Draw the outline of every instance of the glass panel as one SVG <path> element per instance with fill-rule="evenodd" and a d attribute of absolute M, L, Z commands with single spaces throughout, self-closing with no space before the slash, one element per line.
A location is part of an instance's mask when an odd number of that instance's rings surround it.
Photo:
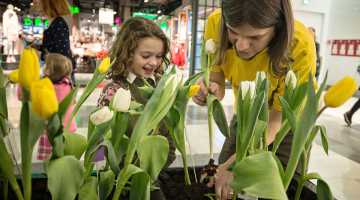
<path fill-rule="evenodd" d="M 221 7 L 221 0 L 214 0 L 214 6 L 217 7 Z"/>
<path fill-rule="evenodd" d="M 196 56 L 199 57 L 200 55 L 200 53 L 201 45 L 196 45 Z"/>
<path fill-rule="evenodd" d="M 213 5 L 213 1 L 215 0 L 207 0 L 207 4 L 205 4 L 209 7 L 212 7 Z"/>
<path fill-rule="evenodd" d="M 200 70 L 201 72 L 200 59 L 198 56 L 195 61 L 195 70 Z"/>
<path fill-rule="evenodd" d="M 203 19 L 198 19 L 197 30 L 198 31 L 206 31 L 204 30 L 205 24 L 205 20 Z"/>
<path fill-rule="evenodd" d="M 199 5 L 207 5 L 205 4 L 206 0 L 199 0 Z"/>
<path fill-rule="evenodd" d="M 201 44 L 202 39 L 203 41 L 204 36 L 204 32 L 197 32 L 197 44 Z"/>
<path fill-rule="evenodd" d="M 204 19 L 205 17 L 205 6 L 199 6 L 198 13 L 198 18 L 200 19 Z"/>

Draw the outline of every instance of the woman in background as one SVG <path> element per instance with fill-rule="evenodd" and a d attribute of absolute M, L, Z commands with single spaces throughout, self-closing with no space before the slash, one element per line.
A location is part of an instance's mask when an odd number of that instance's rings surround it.
<path fill-rule="evenodd" d="M 316 33 L 315 28 L 311 27 L 308 28 L 308 29 L 314 39 L 315 44 L 316 48 L 316 58 L 317 56 L 316 65 L 316 72 L 315 76 L 317 81 L 318 81 L 318 77 L 320 73 L 320 58 L 319 53 L 320 49 L 320 45 L 317 41 Z"/>

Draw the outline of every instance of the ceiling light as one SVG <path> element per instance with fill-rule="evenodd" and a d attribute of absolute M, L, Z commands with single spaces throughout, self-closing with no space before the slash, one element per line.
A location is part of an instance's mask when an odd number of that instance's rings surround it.
<path fill-rule="evenodd" d="M 19 11 L 21 11 L 20 7 L 18 10 Z"/>
<path fill-rule="evenodd" d="M 91 20 L 88 20 L 88 22 L 91 22 Z"/>
<path fill-rule="evenodd" d="M 33 3 L 30 3 L 30 5 L 33 5 Z"/>
<path fill-rule="evenodd" d="M 117 12 L 113 12 L 114 15 L 118 13 Z"/>
<path fill-rule="evenodd" d="M 144 0 L 144 3 L 147 3 L 148 1 L 149 0 Z"/>
<path fill-rule="evenodd" d="M 158 10 L 157 13 L 160 14 L 161 12 L 161 10 Z"/>

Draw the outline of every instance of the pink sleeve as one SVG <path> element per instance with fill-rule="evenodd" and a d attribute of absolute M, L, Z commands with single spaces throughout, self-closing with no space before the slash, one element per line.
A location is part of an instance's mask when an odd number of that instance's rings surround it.
<path fill-rule="evenodd" d="M 17 96 L 19 101 L 23 100 L 22 99 L 22 88 L 20 84 L 18 85 Z"/>

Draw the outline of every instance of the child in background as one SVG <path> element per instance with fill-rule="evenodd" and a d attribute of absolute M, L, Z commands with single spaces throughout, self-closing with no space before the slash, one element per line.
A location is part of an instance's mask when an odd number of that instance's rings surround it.
<path fill-rule="evenodd" d="M 169 40 L 159 26 L 152 21 L 152 20 L 140 17 L 133 17 L 123 23 L 108 54 L 113 61 L 116 57 L 116 60 L 109 72 L 107 79 L 113 80 L 103 88 L 98 101 L 98 106 L 109 106 L 110 100 L 120 87 L 121 88 L 125 89 L 129 87 L 133 101 L 146 105 L 148 99 L 143 98 L 138 87 L 143 87 L 144 85 L 142 78 L 145 78 L 149 84 L 155 88 L 165 71 L 165 66 L 169 65 L 169 59 L 166 57 L 169 52 Z M 168 158 L 164 167 L 165 168 L 169 167 L 176 157 L 175 152 L 176 148 L 165 122 L 163 121 L 157 134 L 165 136 L 169 142 L 169 151 Z M 136 122 L 139 116 L 131 115 L 129 126 L 125 134 L 130 138 Z M 122 168 L 125 157 L 125 155 L 120 164 Z M 136 160 L 137 156 L 135 154 L 133 162 Z"/>
<path fill-rule="evenodd" d="M 73 88 L 73 85 L 71 81 L 72 66 L 72 62 L 66 57 L 60 54 L 56 53 L 50 53 L 46 56 L 44 65 L 42 68 L 43 75 L 48 78 L 52 81 L 57 98 L 59 104 L 70 92 Z M 45 160 L 51 153 L 51 146 L 48 140 L 46 130 L 43 135 L 40 137 L 37 156 L 37 160 Z M 68 110 L 65 116 L 63 123 L 64 130 L 68 122 L 70 115 L 73 110 L 75 106 L 75 100 Z M 69 128 L 69 132 L 76 133 L 77 126 L 74 118 L 73 118 Z M 21 100 L 21 86 L 19 86 L 18 91 L 18 99 Z"/>

